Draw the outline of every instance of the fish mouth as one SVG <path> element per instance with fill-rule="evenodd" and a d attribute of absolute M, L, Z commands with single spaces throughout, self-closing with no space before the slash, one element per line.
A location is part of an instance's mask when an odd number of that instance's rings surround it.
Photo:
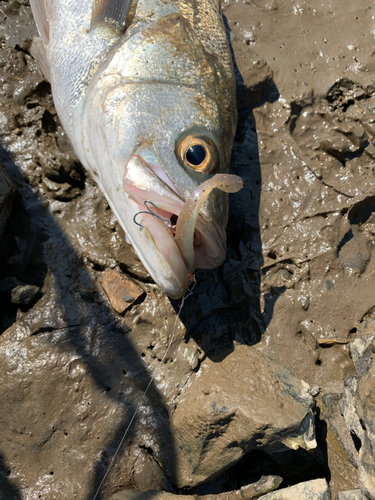
<path fill-rule="evenodd" d="M 171 272 L 171 279 L 176 279 L 181 285 L 179 290 L 175 292 L 166 291 L 174 298 L 180 298 L 185 292 L 189 283 L 189 279 L 196 269 L 210 269 L 215 268 L 222 264 L 225 258 L 226 235 L 224 229 L 220 228 L 215 222 L 207 220 L 200 212 L 200 208 L 194 207 L 196 211 L 186 208 L 187 200 L 183 200 L 178 190 L 172 183 L 161 167 L 145 160 L 142 156 L 136 154 L 131 157 L 126 165 L 123 180 L 123 190 L 136 204 L 134 208 L 133 220 L 135 229 L 146 233 L 154 248 L 149 248 L 147 252 L 157 251 L 163 256 Z M 141 259 L 155 281 L 160 285 L 160 277 L 157 270 L 150 270 L 147 264 L 147 255 L 141 251 Z M 180 215 L 183 215 L 184 222 L 180 223 Z M 128 232 L 131 240 L 131 232 Z"/>

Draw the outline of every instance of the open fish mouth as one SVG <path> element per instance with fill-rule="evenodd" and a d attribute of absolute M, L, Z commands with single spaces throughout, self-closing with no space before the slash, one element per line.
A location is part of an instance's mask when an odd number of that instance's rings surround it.
<path fill-rule="evenodd" d="M 226 174 L 217 174 L 197 187 L 186 200 L 183 200 L 179 192 L 166 175 L 161 167 L 146 161 L 139 155 L 133 155 L 126 164 L 123 180 L 123 190 L 136 203 L 139 210 L 134 213 L 134 222 L 140 231 L 145 231 L 149 233 L 157 250 L 161 253 L 174 274 L 179 277 L 180 282 L 188 283 L 188 276 L 194 273 L 196 269 L 209 269 L 218 267 L 225 260 L 226 237 L 224 229 L 214 222 L 206 219 L 201 213 L 201 209 L 212 189 L 217 188 L 227 192 L 235 192 L 240 190 L 243 184 L 242 179 L 238 176 Z"/>

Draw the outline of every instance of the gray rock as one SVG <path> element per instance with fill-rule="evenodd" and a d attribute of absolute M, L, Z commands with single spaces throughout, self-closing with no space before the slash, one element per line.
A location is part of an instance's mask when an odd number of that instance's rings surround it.
<path fill-rule="evenodd" d="M 375 384 L 375 366 L 373 363 L 370 369 L 364 376 L 351 376 L 345 381 L 344 398 L 342 406 L 343 414 L 354 441 L 358 454 L 358 477 L 362 491 L 365 495 L 373 500 L 375 499 L 375 481 L 374 477 L 375 465 L 375 458 L 373 452 L 375 445 L 375 397 L 373 388 Z"/>
<path fill-rule="evenodd" d="M 372 345 L 374 344 L 375 338 L 375 334 L 371 335 L 362 335 L 353 340 L 350 344 L 350 351 L 356 370 L 359 375 L 362 375 L 366 373 L 370 367 L 372 361 L 371 354 L 368 349 Z"/>
<path fill-rule="evenodd" d="M 366 500 L 361 490 L 359 489 L 352 489 L 354 490 L 350 490 L 339 492 L 336 498 L 336 500 Z"/>
<path fill-rule="evenodd" d="M 8 175 L 4 166 L 0 164 L 0 243 L 2 240 L 4 235 L 5 227 L 7 223 L 9 216 L 11 212 L 15 191 L 15 187 L 13 183 L 10 179 Z"/>
<path fill-rule="evenodd" d="M 297 484 L 288 488 L 275 491 L 261 497 L 259 498 L 263 500 L 330 500 L 330 494 L 328 485 L 325 479 L 317 479 Z"/>
<path fill-rule="evenodd" d="M 178 487 L 195 486 L 214 479 L 252 450 L 259 449 L 271 454 L 298 448 L 311 449 L 316 447 L 314 431 L 313 399 L 309 393 L 309 386 L 301 380 L 293 376 L 289 370 L 264 357 L 258 349 L 249 346 L 237 345 L 232 353 L 219 363 L 206 359 L 202 364 L 198 375 L 191 387 L 180 396 L 171 424 L 176 446 L 176 461 L 169 467 L 176 466 L 176 482 Z"/>
<path fill-rule="evenodd" d="M 344 395 L 342 406 L 342 411 L 347 425 L 349 429 L 357 451 L 358 473 L 358 477 L 362 492 L 366 496 L 374 500 L 375 496 L 375 458 L 373 452 L 375 448 L 375 396 L 374 392 L 375 378 L 375 365 L 373 362 L 375 348 L 374 341 L 375 335 L 362 335 L 352 341 L 350 347 L 357 374 L 349 377 L 345 380 Z"/>
<path fill-rule="evenodd" d="M 341 412 L 341 407 L 344 395 L 345 394 L 328 393 L 323 396 L 324 410 L 324 418 L 327 419 L 334 433 L 336 438 L 345 450 L 349 458 L 353 465 L 358 466 L 358 454 L 354 444 L 345 420 Z"/>

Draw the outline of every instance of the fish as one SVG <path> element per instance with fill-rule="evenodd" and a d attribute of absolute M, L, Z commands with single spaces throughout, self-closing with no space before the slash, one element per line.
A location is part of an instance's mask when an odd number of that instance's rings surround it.
<path fill-rule="evenodd" d="M 213 269 L 224 263 L 226 248 L 226 227 L 228 219 L 228 193 L 238 191 L 243 187 L 242 178 L 228 173 L 237 120 L 235 79 L 232 59 L 218 0 L 31 0 L 31 9 L 40 36 L 33 40 L 31 51 L 44 75 L 50 81 L 55 106 L 62 125 L 80 161 L 102 191 L 127 237 L 153 280 L 172 298 L 177 299 L 183 296 L 196 269 Z"/>

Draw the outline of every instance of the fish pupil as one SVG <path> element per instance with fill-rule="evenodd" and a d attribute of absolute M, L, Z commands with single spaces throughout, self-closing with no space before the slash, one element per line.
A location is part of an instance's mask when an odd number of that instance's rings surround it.
<path fill-rule="evenodd" d="M 205 159 L 206 155 L 206 151 L 204 147 L 198 144 L 192 146 L 187 150 L 186 155 L 186 159 L 191 165 L 198 166 L 202 164 Z"/>

